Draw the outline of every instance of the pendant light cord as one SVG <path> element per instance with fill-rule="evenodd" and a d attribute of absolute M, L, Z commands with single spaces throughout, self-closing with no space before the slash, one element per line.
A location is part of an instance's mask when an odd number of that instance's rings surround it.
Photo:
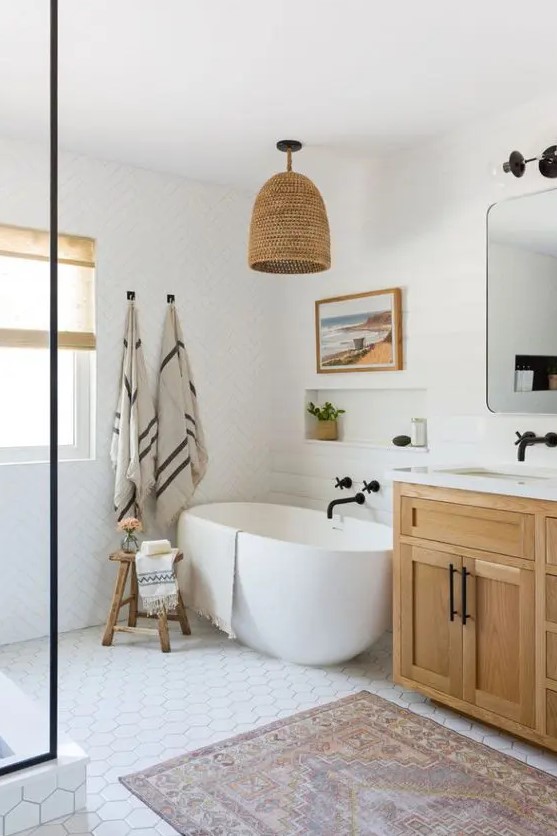
<path fill-rule="evenodd" d="M 292 171 L 292 152 L 291 148 L 287 148 L 287 171 L 290 172 Z"/>

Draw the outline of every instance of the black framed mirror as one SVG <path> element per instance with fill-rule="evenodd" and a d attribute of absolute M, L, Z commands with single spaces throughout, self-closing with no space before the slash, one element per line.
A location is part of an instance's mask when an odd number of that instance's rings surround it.
<path fill-rule="evenodd" d="M 487 217 L 487 402 L 491 411 L 501 413 L 557 414 L 557 330 L 554 323 L 557 310 L 557 188 L 501 201 L 490 207 Z"/>

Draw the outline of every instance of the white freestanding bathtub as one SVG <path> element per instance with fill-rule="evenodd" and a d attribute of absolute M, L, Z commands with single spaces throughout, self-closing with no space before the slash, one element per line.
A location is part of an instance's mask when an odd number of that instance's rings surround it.
<path fill-rule="evenodd" d="M 324 512 L 279 505 L 257 503 L 223 503 L 195 507 L 181 514 L 178 530 L 178 545 L 185 553 L 184 570 L 180 578 L 187 600 L 188 558 L 194 548 L 196 562 L 201 560 L 211 538 L 211 527 L 224 526 L 238 531 L 236 569 L 234 589 L 232 628 L 239 641 L 255 649 L 295 663 L 314 665 L 328 665 L 350 659 L 367 648 L 391 625 L 392 551 L 392 530 L 384 525 L 346 517 L 342 520 L 328 521 Z"/>

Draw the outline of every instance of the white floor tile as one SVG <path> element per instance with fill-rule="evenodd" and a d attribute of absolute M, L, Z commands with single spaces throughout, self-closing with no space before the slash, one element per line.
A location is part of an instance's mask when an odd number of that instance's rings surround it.
<path fill-rule="evenodd" d="M 91 759 L 88 781 L 87 811 L 67 816 L 58 823 L 40 826 L 29 832 L 36 836 L 65 836 L 71 834 L 98 836 L 173 836 L 177 833 L 119 784 L 119 777 L 297 712 L 366 689 L 474 739 L 553 774 L 557 774 L 557 758 L 432 704 L 421 696 L 392 684 L 390 634 L 385 635 L 370 651 L 347 664 L 330 668 L 305 668 L 270 658 L 232 642 L 205 622 L 192 618 L 193 638 L 171 632 L 172 653 L 162 655 L 156 643 L 123 634 L 116 636 L 114 647 L 101 647 L 102 628 L 94 628 L 63 635 L 60 640 L 60 718 L 63 731 L 80 740 Z M 44 642 L 32 642 L 0 648 L 0 668 L 32 695 L 44 687 L 46 655 L 41 652 Z"/>

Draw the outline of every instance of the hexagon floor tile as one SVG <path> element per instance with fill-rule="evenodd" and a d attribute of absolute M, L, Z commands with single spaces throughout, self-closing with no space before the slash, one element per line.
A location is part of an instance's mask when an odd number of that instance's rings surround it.
<path fill-rule="evenodd" d="M 62 729 L 78 741 L 90 755 L 87 810 L 26 832 L 26 836 L 65 836 L 70 833 L 97 836 L 171 836 L 177 832 L 161 820 L 119 784 L 118 777 L 269 722 L 361 690 L 367 689 L 472 738 L 557 776 L 557 759 L 511 737 L 433 705 L 425 698 L 391 683 L 391 635 L 387 634 L 368 651 L 345 665 L 326 668 L 305 668 L 264 656 L 232 641 L 205 622 L 192 617 L 192 637 L 183 637 L 172 630 L 172 653 L 161 654 L 157 642 L 124 634 L 117 635 L 111 649 L 100 646 L 102 628 L 89 628 L 60 636 L 60 721 Z M 34 697 L 39 697 L 45 684 L 46 658 L 42 641 L 0 647 L 0 668 Z"/>

